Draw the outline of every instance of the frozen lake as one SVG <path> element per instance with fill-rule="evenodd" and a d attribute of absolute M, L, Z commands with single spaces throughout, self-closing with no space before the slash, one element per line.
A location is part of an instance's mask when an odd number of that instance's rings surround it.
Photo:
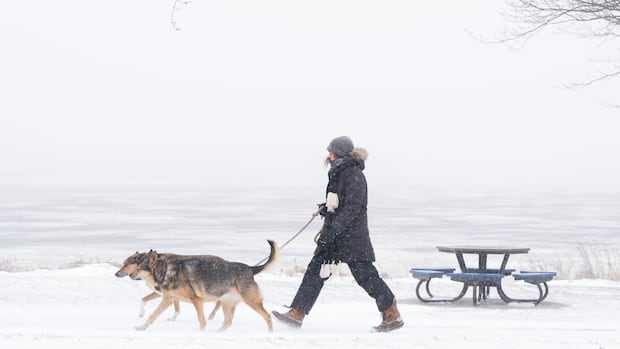
<path fill-rule="evenodd" d="M 152 249 L 185 254 L 216 254 L 228 259 L 254 264 L 268 254 L 267 238 L 283 244 L 309 220 L 323 194 L 322 182 L 316 185 L 240 184 L 225 183 L 192 185 L 66 185 L 62 186 L 0 185 L 0 262 L 21 271 L 42 268 L 53 269 L 98 262 L 119 263 L 132 252 Z M 620 246 L 620 195 L 611 193 L 533 193 L 497 191 L 490 194 L 478 192 L 454 192 L 408 187 L 396 189 L 370 183 L 369 204 L 369 224 L 377 255 L 377 267 L 387 275 L 399 277 L 407 275 L 413 265 L 456 265 L 455 256 L 437 252 L 435 246 L 452 244 L 493 245 L 505 244 L 532 248 L 529 254 L 511 257 L 512 266 L 523 267 L 539 265 L 555 269 L 569 277 L 578 272 L 572 265 L 581 264 L 580 247 L 614 258 Z M 285 271 L 305 267 L 314 245 L 312 239 L 322 223 L 318 217 L 303 234 L 282 250 L 280 268 Z"/>

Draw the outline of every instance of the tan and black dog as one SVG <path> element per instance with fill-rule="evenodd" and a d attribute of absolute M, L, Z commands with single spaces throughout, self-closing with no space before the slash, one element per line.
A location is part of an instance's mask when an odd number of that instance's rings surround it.
<path fill-rule="evenodd" d="M 134 280 L 141 280 L 138 276 L 138 266 L 145 261 L 149 253 L 141 253 L 136 251 L 134 254 L 125 259 L 120 269 L 114 274 L 119 278 L 127 276 Z M 154 290 L 154 291 L 141 299 L 141 305 L 139 314 L 139 318 L 143 316 L 145 312 L 145 305 L 150 301 L 159 298 L 161 295 L 161 290 L 150 277 L 144 280 L 150 288 Z M 158 258 L 171 259 L 177 260 L 180 259 L 200 259 L 208 261 L 223 261 L 224 259 L 220 257 L 211 255 L 182 255 L 165 253 L 163 254 L 158 254 Z M 174 316 L 168 320 L 174 321 L 180 313 L 179 301 L 174 300 Z M 208 320 L 213 319 L 220 306 L 218 301 L 210 314 Z"/>
<path fill-rule="evenodd" d="M 260 289 L 253 276 L 275 266 L 279 258 L 279 248 L 274 241 L 268 240 L 270 247 L 270 255 L 264 264 L 256 266 L 250 266 L 243 263 L 224 261 L 211 261 L 200 259 L 181 259 L 161 258 L 156 251 L 150 251 L 145 260 L 138 266 L 137 277 L 146 280 L 150 280 L 162 290 L 162 301 L 142 326 L 135 328 L 139 330 L 144 330 L 155 321 L 158 316 L 176 300 L 192 303 L 195 307 L 201 331 L 206 325 L 202 303 L 212 301 L 220 302 L 224 315 L 224 322 L 218 331 L 223 331 L 231 326 L 236 306 L 241 300 L 262 316 L 267 324 L 269 332 L 273 331 L 271 315 L 266 311 L 263 305 L 263 297 Z"/>

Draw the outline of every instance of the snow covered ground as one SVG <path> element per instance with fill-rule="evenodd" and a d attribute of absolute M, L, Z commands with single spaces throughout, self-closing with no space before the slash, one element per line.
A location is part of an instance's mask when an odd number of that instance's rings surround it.
<path fill-rule="evenodd" d="M 193 307 L 184 303 L 176 323 L 165 320 L 173 314 L 170 309 L 144 332 L 133 329 L 145 320 L 137 318 L 140 298 L 150 292 L 143 282 L 113 276 L 119 265 L 131 253 L 154 248 L 161 252 L 217 254 L 227 259 L 254 264 L 268 254 L 267 238 L 282 244 L 308 220 L 315 204 L 320 198 L 323 187 L 286 189 L 265 186 L 229 184 L 225 186 L 149 187 L 58 187 L 52 188 L 0 187 L 0 270 L 0 294 L 0 349 L 57 348 L 223 348 L 280 348 L 313 349 L 317 347 L 352 348 L 406 347 L 427 348 L 620 348 L 620 282 L 580 277 L 572 265 L 581 265 L 577 248 L 582 243 L 602 257 L 618 258 L 619 196 L 610 193 L 590 195 L 503 193 L 487 194 L 424 192 L 414 188 L 399 188 L 398 192 L 371 186 L 370 228 L 377 255 L 377 266 L 396 295 L 406 327 L 389 334 L 372 333 L 370 329 L 381 321 L 373 302 L 346 272 L 328 281 L 316 305 L 300 330 L 289 329 L 274 321 L 274 333 L 268 333 L 264 320 L 246 306 L 239 305 L 232 327 L 224 333 L 216 332 L 222 320 L 221 313 L 200 332 Z M 434 246 L 465 243 L 483 245 L 505 244 L 531 247 L 530 254 L 511 257 L 509 267 L 521 269 L 536 267 L 558 271 L 558 279 L 551 281 L 549 297 L 539 306 L 505 304 L 493 293 L 489 301 L 475 308 L 469 294 L 456 304 L 428 305 L 420 303 L 415 296 L 416 281 L 407 273 L 412 266 L 457 266 L 453 255 L 438 252 Z M 256 275 L 268 310 L 284 310 L 282 305 L 291 302 L 313 247 L 312 237 L 321 225 L 316 219 L 307 230 L 282 251 L 279 266 L 272 272 Z M 531 286 L 507 280 L 506 291 L 515 297 L 532 291 Z M 446 279 L 436 283 L 438 293 L 455 294 L 457 285 Z M 147 315 L 156 307 L 156 300 L 147 306 Z M 594 268 L 606 267 L 604 263 L 595 263 Z"/>
<path fill-rule="evenodd" d="M 469 298 L 452 305 L 423 305 L 415 298 L 413 278 L 395 278 L 387 280 L 398 296 L 400 310 L 406 323 L 404 328 L 389 334 L 373 333 L 369 329 L 381 320 L 371 300 L 347 275 L 329 280 L 318 302 L 301 330 L 290 329 L 274 321 L 274 333 L 268 333 L 263 319 L 243 304 L 239 306 L 232 326 L 224 333 L 215 332 L 222 319 L 220 312 L 204 331 L 199 330 L 193 307 L 188 304 L 181 304 L 181 314 L 175 322 L 165 320 L 173 314 L 170 308 L 146 332 L 133 329 L 144 320 L 137 318 L 140 298 L 150 291 L 142 282 L 113 276 L 117 267 L 107 264 L 93 264 L 68 270 L 40 270 L 14 273 L 0 272 L 0 345 L 3 349 L 56 348 L 256 348 L 280 348 L 313 349 L 318 347 L 335 348 L 560 348 L 620 348 L 620 283 L 600 280 L 552 281 L 550 297 L 538 306 L 505 305 L 495 297 L 479 307 L 473 307 Z M 301 278 L 300 274 L 290 275 L 278 272 L 257 275 L 257 279 L 265 296 L 265 307 L 269 310 L 282 310 L 281 304 L 290 301 Z M 147 315 L 157 305 L 155 300 L 147 306 Z"/>

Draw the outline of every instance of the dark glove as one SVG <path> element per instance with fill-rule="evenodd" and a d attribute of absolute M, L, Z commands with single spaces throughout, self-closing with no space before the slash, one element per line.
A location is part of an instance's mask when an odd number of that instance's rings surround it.
<path fill-rule="evenodd" d="M 319 246 L 323 246 L 324 247 L 330 245 L 334 245 L 334 244 L 336 237 L 336 232 L 334 228 L 329 225 L 325 225 L 327 226 L 324 226 L 322 231 L 317 241 L 317 245 Z"/>
<path fill-rule="evenodd" d="M 326 217 L 329 213 L 327 210 L 327 208 L 326 203 L 319 203 L 321 204 L 317 204 L 317 205 L 319 209 L 319 213 L 322 217 Z"/>
<path fill-rule="evenodd" d="M 324 226 L 324 227 L 317 241 L 317 247 L 314 254 L 317 255 L 321 255 L 323 263 L 338 263 L 336 256 L 336 245 L 335 241 L 336 237 L 336 231 L 330 226 Z"/>

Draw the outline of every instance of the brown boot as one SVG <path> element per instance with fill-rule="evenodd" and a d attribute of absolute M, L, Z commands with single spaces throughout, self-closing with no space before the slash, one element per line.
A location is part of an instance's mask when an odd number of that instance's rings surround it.
<path fill-rule="evenodd" d="M 272 310 L 273 315 L 279 320 L 290 327 L 299 328 L 302 326 L 302 323 L 305 316 L 305 313 L 296 309 L 290 308 L 292 309 L 285 313 L 280 313 Z"/>
<path fill-rule="evenodd" d="M 401 318 L 396 303 L 396 299 L 394 299 L 392 305 L 382 313 L 382 317 L 383 321 L 377 326 L 372 328 L 378 332 L 387 332 L 398 329 L 404 326 L 404 322 Z"/>

